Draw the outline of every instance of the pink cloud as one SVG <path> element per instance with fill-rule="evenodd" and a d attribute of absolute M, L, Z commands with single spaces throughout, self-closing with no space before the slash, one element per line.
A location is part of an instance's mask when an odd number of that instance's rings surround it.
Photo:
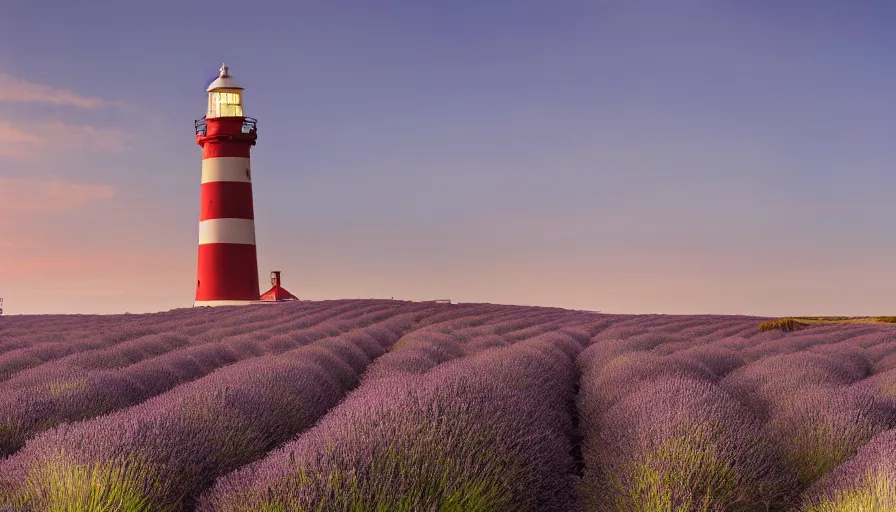
<path fill-rule="evenodd" d="M 6 158 L 20 160 L 27 160 L 32 159 L 35 155 L 32 153 L 24 150 L 20 148 L 12 147 L 8 147 L 0 140 L 0 158 Z"/>
<path fill-rule="evenodd" d="M 89 153 L 112 154 L 120 153 L 129 149 L 132 138 L 130 134 L 117 129 L 101 128 L 85 125 L 76 125 L 55 121 L 40 123 L 14 124 L 9 122 L 0 121 L 0 156 L 21 159 L 33 158 L 63 151 L 67 154 L 74 153 Z"/>
<path fill-rule="evenodd" d="M 81 95 L 75 92 L 29 81 L 4 73 L 0 73 L 0 102 L 15 102 L 42 103 L 87 109 L 91 109 L 106 106 L 115 106 L 120 107 L 124 106 L 123 102 L 106 100 L 100 98 Z"/>
<path fill-rule="evenodd" d="M 16 126 L 12 123 L 0 121 L 0 141 L 3 141 L 17 143 L 37 143 L 41 142 L 41 138 L 34 134 L 26 131 Z"/>
<path fill-rule="evenodd" d="M 80 259 L 62 256 L 54 257 L 29 256 L 27 257 L 0 257 L 0 277 L 9 278 L 16 278 L 39 274 L 43 277 L 49 276 L 54 277 L 69 275 L 77 271 L 82 262 Z"/>
<path fill-rule="evenodd" d="M 50 244 L 33 247 L 26 252 L 0 251 L 0 296 L 5 297 L 4 308 L 8 314 L 61 312 L 70 313 L 114 313 L 163 310 L 175 307 L 188 307 L 192 304 L 195 279 L 195 254 L 191 251 L 186 261 L 179 252 L 154 251 L 98 250 L 91 253 L 70 254 L 66 247 Z"/>
<path fill-rule="evenodd" d="M 19 295 L 26 287 L 43 286 L 55 289 L 66 286 L 75 291 L 83 292 L 125 288 L 129 289 L 136 284 L 153 287 L 161 283 L 182 283 L 184 291 L 188 297 L 193 278 L 194 265 L 181 265 L 176 253 L 165 251 L 118 251 L 106 249 L 88 253 L 71 254 L 65 247 L 48 242 L 31 248 L 26 251 L 0 252 L 0 277 L 4 282 L 8 296 Z"/>
<path fill-rule="evenodd" d="M 101 153 L 118 153 L 128 150 L 131 139 L 130 134 L 116 129 L 99 128 L 91 126 L 67 124 L 57 121 L 42 124 L 37 127 L 44 141 L 52 141 L 53 147 L 70 150 L 80 150 Z"/>
<path fill-rule="evenodd" d="M 32 150 L 40 144 L 43 140 L 37 134 L 27 131 L 12 123 L 0 121 L 0 157 L 5 157 L 17 159 L 29 159 L 33 154 Z"/>
<path fill-rule="evenodd" d="M 84 125 L 67 124 L 59 121 L 16 123 L 0 120 L 0 157 L 19 159 L 31 159 L 52 155 L 61 151 L 67 153 L 118 153 L 128 150 L 131 138 L 129 134 L 120 130 Z M 0 102 L 40 103 L 58 106 L 91 109 L 102 107 L 117 107 L 132 110 L 130 106 L 122 102 L 87 96 L 71 91 L 29 81 L 0 72 Z"/>
<path fill-rule="evenodd" d="M 0 178 L 0 203 L 3 207 L 3 214 L 10 217 L 39 213 L 51 213 L 71 210 L 93 202 L 113 198 L 116 191 L 113 186 L 101 184 L 86 184 L 56 179 L 50 180 L 35 180 L 15 178 Z"/>
<path fill-rule="evenodd" d="M 68 248 L 57 245 L 53 227 L 46 219 L 34 216 L 50 214 L 76 214 L 78 209 L 94 202 L 108 200 L 115 196 L 115 188 L 108 185 L 79 183 L 57 179 L 40 180 L 0 177 L 0 275 L 7 285 L 12 284 L 9 279 L 42 269 L 59 274 L 72 270 L 75 263 Z"/>

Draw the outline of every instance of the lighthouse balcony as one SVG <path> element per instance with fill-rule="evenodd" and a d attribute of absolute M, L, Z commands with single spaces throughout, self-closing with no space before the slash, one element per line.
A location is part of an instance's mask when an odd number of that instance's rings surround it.
<path fill-rule="evenodd" d="M 243 118 L 231 118 L 235 120 L 242 119 L 241 130 L 241 134 L 256 135 L 257 133 L 257 119 L 248 117 Z M 204 136 L 208 135 L 207 119 L 204 117 L 197 120 L 194 123 L 195 132 L 196 136 Z M 218 120 L 224 121 L 225 119 L 229 121 L 231 119 L 225 118 L 215 118 L 216 122 Z"/>

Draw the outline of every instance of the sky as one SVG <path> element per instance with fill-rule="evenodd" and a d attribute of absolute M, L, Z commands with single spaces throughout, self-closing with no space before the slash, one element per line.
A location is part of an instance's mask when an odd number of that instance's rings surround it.
<path fill-rule="evenodd" d="M 0 289 L 5 314 L 150 312 L 192 306 L 195 290 L 201 160 L 192 125 L 206 110 L 206 87 L 224 62 L 243 87 L 247 115 L 258 118 L 259 141 L 252 154 L 258 259 L 263 289 L 270 270 L 282 270 L 285 287 L 302 299 L 385 298 L 554 306 L 617 313 L 796 315 L 896 315 L 896 200 L 896 3 L 885 1 L 826 1 L 458 0 L 245 2 L 0 0 Z"/>

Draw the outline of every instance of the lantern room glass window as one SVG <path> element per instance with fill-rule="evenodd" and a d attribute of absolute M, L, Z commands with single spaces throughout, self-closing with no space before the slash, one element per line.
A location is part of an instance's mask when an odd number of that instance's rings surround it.
<path fill-rule="evenodd" d="M 241 91 L 237 90 L 222 90 L 220 91 L 214 91 L 209 93 L 209 98 L 207 118 L 226 117 L 244 117 L 242 104 Z"/>

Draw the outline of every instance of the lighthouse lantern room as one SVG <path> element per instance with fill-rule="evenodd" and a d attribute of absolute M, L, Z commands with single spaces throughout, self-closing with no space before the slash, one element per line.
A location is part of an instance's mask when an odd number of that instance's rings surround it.
<path fill-rule="evenodd" d="M 227 66 L 222 66 L 220 74 L 209 86 L 207 90 L 208 94 L 208 107 L 206 118 L 235 117 L 243 117 L 242 94 L 243 88 L 238 86 L 229 74 Z"/>

